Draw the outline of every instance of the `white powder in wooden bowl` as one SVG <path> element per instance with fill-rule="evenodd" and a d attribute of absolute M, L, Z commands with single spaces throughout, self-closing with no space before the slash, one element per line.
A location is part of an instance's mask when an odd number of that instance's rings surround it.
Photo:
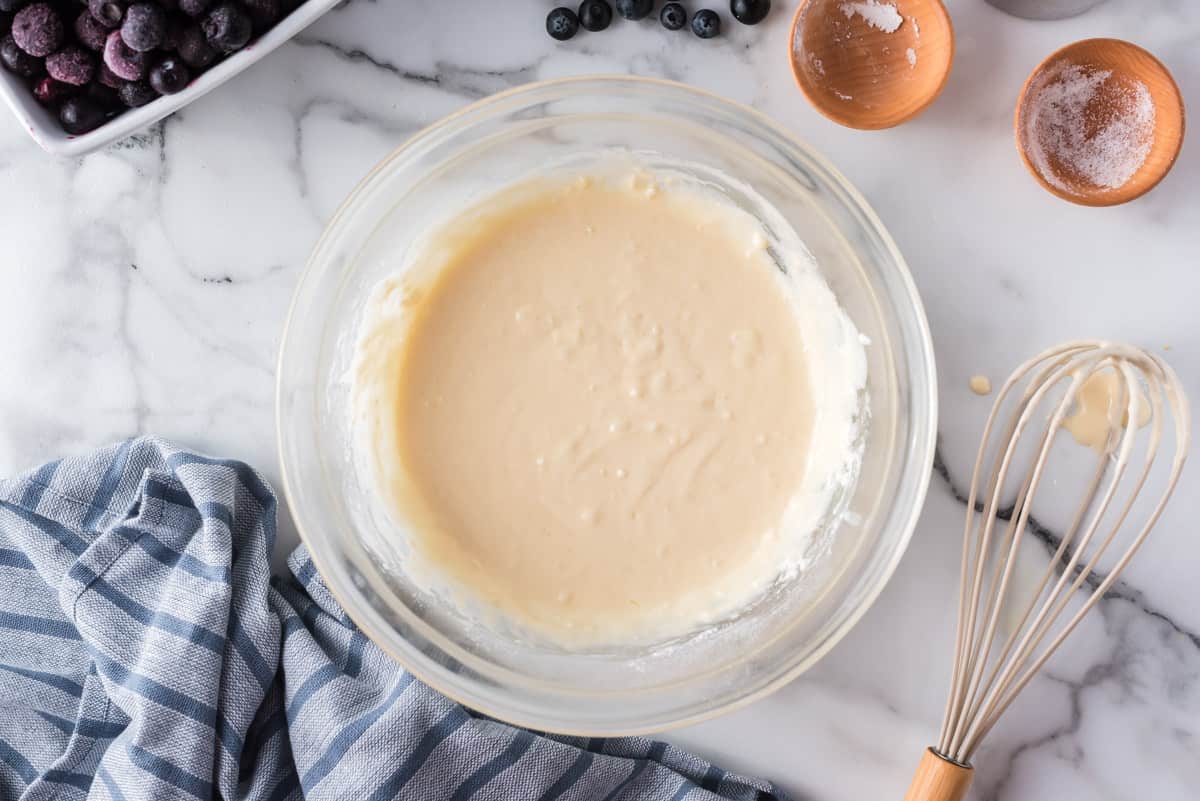
<path fill-rule="evenodd" d="M 903 18 L 893 3 L 883 3 L 878 0 L 866 0 L 857 2 L 843 2 L 838 6 L 847 19 L 852 19 L 855 14 L 859 15 L 871 26 L 887 33 L 893 33 L 903 24 Z"/>
<path fill-rule="evenodd" d="M 1042 76 L 1029 90 L 1023 111 L 1023 136 L 1027 153 L 1033 166 L 1046 181 L 1060 190 L 1077 194 L 1079 189 L 1071 184 L 1086 183 L 1099 190 L 1117 189 L 1129 181 L 1143 164 L 1152 147 L 1155 121 L 1155 109 L 1149 90 L 1142 82 L 1130 78 L 1114 77 L 1112 71 L 1073 64 L 1066 64 Z"/>

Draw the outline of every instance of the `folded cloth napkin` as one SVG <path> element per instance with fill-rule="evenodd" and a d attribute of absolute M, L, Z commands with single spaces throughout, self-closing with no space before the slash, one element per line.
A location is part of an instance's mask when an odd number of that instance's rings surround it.
<path fill-rule="evenodd" d="M 291 555 L 289 579 L 270 578 L 269 557 L 275 537 L 276 499 L 269 485 L 245 464 L 195 455 L 153 438 L 138 438 L 84 457 L 52 462 L 21 478 L 0 482 L 0 799 L 253 799 L 431 800 L 734 799 L 752 801 L 782 797 L 770 784 L 726 772 L 669 745 L 640 738 L 584 739 L 532 733 L 496 722 L 448 700 L 413 678 L 360 633 L 329 594 L 303 548 Z"/>

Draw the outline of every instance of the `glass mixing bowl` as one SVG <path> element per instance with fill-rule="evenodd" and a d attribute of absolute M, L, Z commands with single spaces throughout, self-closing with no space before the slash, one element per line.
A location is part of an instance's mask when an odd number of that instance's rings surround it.
<path fill-rule="evenodd" d="M 368 175 L 334 216 L 299 282 L 283 338 L 278 375 L 277 422 L 285 493 L 300 533 L 328 587 L 360 629 L 416 676 L 453 699 L 500 719 L 542 730 L 599 736 L 650 732 L 703 719 L 762 696 L 806 670 L 843 636 L 877 597 L 905 550 L 924 498 L 934 450 L 936 404 L 933 347 L 916 288 L 894 243 L 863 199 L 833 167 L 768 119 L 747 108 L 682 85 L 628 76 L 535 83 L 476 103 L 414 136 Z M 755 189 L 789 221 L 812 252 L 841 304 L 867 338 L 870 418 L 860 475 L 845 502 L 846 512 L 821 557 L 797 579 L 782 583 L 734 618 L 667 645 L 577 653 L 524 641 L 475 623 L 408 580 L 395 562 L 404 558 L 394 521 L 351 456 L 348 369 L 365 301 L 377 281 L 395 272 L 413 240 L 478 197 L 534 173 L 539 166 L 612 149 L 654 153 L 713 169 Z"/>

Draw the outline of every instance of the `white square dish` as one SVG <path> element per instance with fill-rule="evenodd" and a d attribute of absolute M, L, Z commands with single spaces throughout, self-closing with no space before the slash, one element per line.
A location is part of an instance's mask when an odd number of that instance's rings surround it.
<path fill-rule="evenodd" d="M 102 148 L 160 120 L 242 72 L 298 33 L 342 0 L 307 0 L 301 6 L 277 23 L 274 27 L 239 51 L 217 64 L 194 80 L 180 93 L 160 97 L 144 106 L 128 110 L 92 131 L 81 135 L 71 135 L 64 131 L 55 115 L 41 105 L 33 96 L 24 79 L 0 68 L 0 95 L 35 141 L 47 152 L 62 157 L 78 156 Z"/>

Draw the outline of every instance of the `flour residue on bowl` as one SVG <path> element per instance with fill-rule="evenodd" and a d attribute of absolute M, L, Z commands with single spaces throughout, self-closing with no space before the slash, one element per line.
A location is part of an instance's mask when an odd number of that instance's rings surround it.
<path fill-rule="evenodd" d="M 1066 63 L 1043 73 L 1029 89 L 1023 107 L 1021 132 L 1031 164 L 1044 180 L 1061 191 L 1079 195 L 1079 184 L 1098 190 L 1113 190 L 1124 186 L 1141 168 L 1152 148 L 1155 128 L 1155 108 L 1150 92 L 1144 83 L 1132 77 L 1085 65 Z"/>
<path fill-rule="evenodd" d="M 734 614 L 779 581 L 804 570 L 820 531 L 827 531 L 858 471 L 864 421 L 865 355 L 860 337 L 787 224 L 771 208 L 748 213 L 685 169 L 649 169 L 627 159 L 583 172 L 538 176 L 489 198 L 448 222 L 409 254 L 402 276 L 381 283 L 368 306 L 353 369 L 354 438 L 418 558 L 403 567 L 410 577 L 457 604 L 466 595 L 540 636 L 567 645 L 661 641 Z"/>
<path fill-rule="evenodd" d="M 852 2 L 842 2 L 839 8 L 848 20 L 857 15 L 862 18 L 868 25 L 886 33 L 892 33 L 898 30 L 903 23 L 904 19 L 894 4 L 875 0 L 856 0 Z"/>

